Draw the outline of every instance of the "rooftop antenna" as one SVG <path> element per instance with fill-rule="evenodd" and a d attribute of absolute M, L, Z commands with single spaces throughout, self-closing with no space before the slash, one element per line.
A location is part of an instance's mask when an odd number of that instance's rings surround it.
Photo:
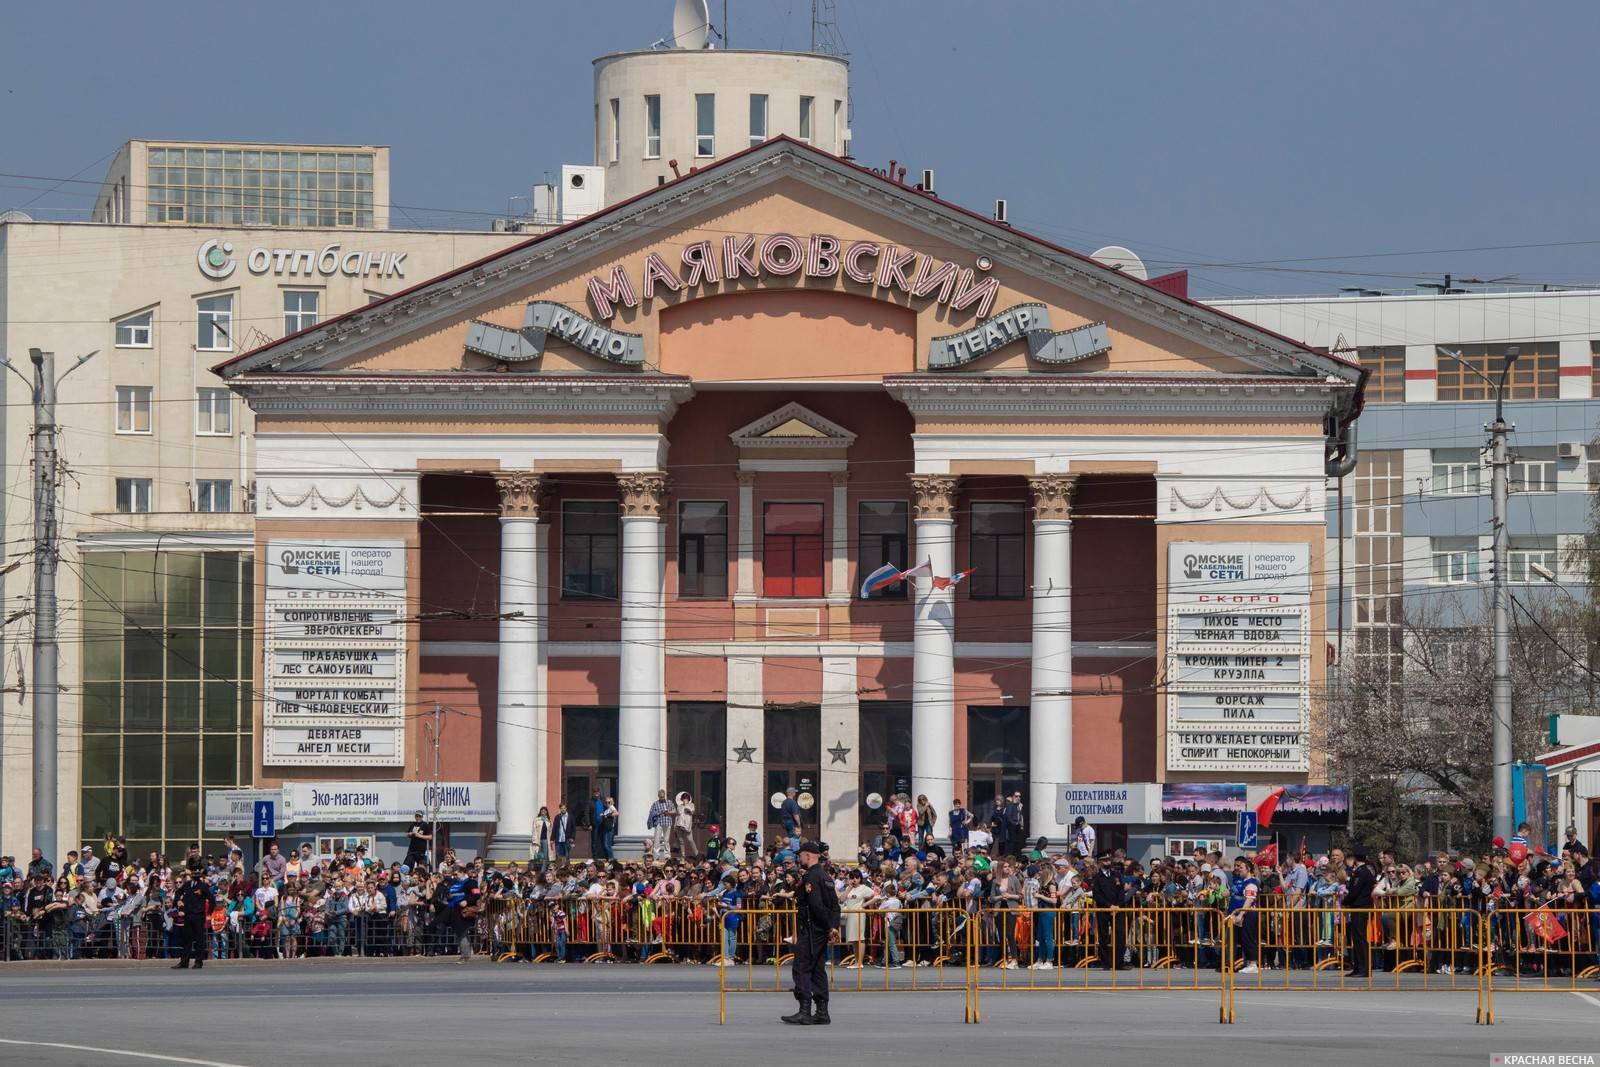
<path fill-rule="evenodd" d="M 671 41 L 673 48 L 696 50 L 707 48 L 710 29 L 710 18 L 707 0 L 676 0 L 673 14 L 672 27 L 673 35 Z"/>
<path fill-rule="evenodd" d="M 849 55 L 838 26 L 836 0 L 812 0 L 812 28 L 811 51 L 815 53 L 836 55 L 842 57 Z"/>
<path fill-rule="evenodd" d="M 1144 281 L 1148 281 L 1148 270 L 1138 255 L 1126 247 L 1113 245 L 1101 248 L 1091 254 L 1091 258 L 1106 266 Z"/>

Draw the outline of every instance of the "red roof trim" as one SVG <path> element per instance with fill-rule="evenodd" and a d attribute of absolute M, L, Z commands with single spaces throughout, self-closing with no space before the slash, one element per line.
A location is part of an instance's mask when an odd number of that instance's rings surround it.
<path fill-rule="evenodd" d="M 1112 270 L 1093 258 L 948 201 L 906 185 L 842 157 L 838 157 L 783 133 L 759 144 L 754 145 L 619 202 L 603 210 L 425 280 L 403 290 L 321 322 L 290 337 L 314 331 L 374 309 L 449 278 L 459 276 L 511 254 L 526 250 L 579 226 L 596 222 L 641 200 L 658 195 L 681 181 L 734 164 L 745 156 L 768 149 L 773 144 L 784 144 L 850 168 L 867 180 L 876 180 L 905 193 L 921 196 L 988 228 L 1003 231 L 1103 271 Z M 1123 279 L 1134 282 L 1203 314 L 1215 316 L 1277 340 L 1318 359 L 1328 359 L 1360 371 L 1360 364 L 1333 354 L 1320 352 L 1301 342 L 1186 296 L 1179 296 L 1132 275 L 1120 274 Z M 287 342 L 285 337 L 224 361 L 210 368 L 214 373 Z"/>
<path fill-rule="evenodd" d="M 1536 762 L 1548 768 L 1556 767 L 1575 762 L 1580 762 L 1592 757 L 1600 757 L 1600 740 L 1573 746 L 1543 754 L 1536 758 Z"/>

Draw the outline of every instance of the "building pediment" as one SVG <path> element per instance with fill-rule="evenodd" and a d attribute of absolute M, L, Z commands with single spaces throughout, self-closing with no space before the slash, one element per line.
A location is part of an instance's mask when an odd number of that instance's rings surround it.
<path fill-rule="evenodd" d="M 768 452 L 779 450 L 809 451 L 847 449 L 856 441 L 856 434 L 798 403 L 791 402 L 731 433 L 729 438 L 738 449 Z"/>
<path fill-rule="evenodd" d="M 511 379 L 672 374 L 693 382 L 872 381 L 903 375 L 1016 375 L 1050 380 L 1164 373 L 1186 376 L 1277 378 L 1311 384 L 1334 407 L 1348 407 L 1360 369 L 850 163 L 780 137 L 567 226 L 230 361 L 216 369 L 227 379 L 296 375 L 497 373 Z M 790 339 L 792 347 L 776 353 L 741 341 L 741 321 L 774 326 L 764 336 Z"/>

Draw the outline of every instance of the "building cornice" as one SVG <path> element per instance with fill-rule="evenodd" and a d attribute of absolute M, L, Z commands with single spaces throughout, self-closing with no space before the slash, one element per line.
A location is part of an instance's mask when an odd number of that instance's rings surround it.
<path fill-rule="evenodd" d="M 694 391 L 690 380 L 679 376 L 649 375 L 638 376 L 461 374 L 441 375 L 354 375 L 282 376 L 265 374 L 237 377 L 230 383 L 258 414 L 311 414 L 454 413 L 472 415 L 516 414 L 587 415 L 626 414 L 667 420 Z"/>
<path fill-rule="evenodd" d="M 1256 415 L 1321 419 L 1354 384 L 1336 380 L 1272 378 L 1168 380 L 1123 380 L 1101 376 L 1017 376 L 976 378 L 954 374 L 890 376 L 883 381 L 887 390 L 917 415 L 982 415 L 1027 417 L 1101 415 L 1223 416 Z"/>

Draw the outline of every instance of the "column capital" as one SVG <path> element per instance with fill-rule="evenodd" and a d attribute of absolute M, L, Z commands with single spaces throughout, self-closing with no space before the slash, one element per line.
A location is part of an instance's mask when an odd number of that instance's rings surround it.
<path fill-rule="evenodd" d="M 1035 513 L 1034 520 L 1070 521 L 1072 517 L 1072 505 L 1078 478 L 1077 474 L 1046 474 L 1028 478 L 1029 489 L 1033 498 Z"/>
<path fill-rule="evenodd" d="M 539 500 L 542 483 L 541 475 L 531 472 L 514 471 L 497 473 L 495 479 L 501 502 L 500 513 L 501 518 L 521 518 L 537 520 L 539 516 Z"/>
<path fill-rule="evenodd" d="M 663 471 L 619 473 L 617 479 L 622 496 L 623 518 L 636 517 L 660 518 L 664 507 L 670 480 Z"/>
<path fill-rule="evenodd" d="M 956 493 L 959 476 L 944 474 L 914 474 L 909 478 L 916 497 L 914 507 L 916 520 L 936 520 L 953 521 L 956 501 Z"/>
<path fill-rule="evenodd" d="M 840 487 L 848 484 L 849 476 L 848 471 L 842 470 L 830 471 L 830 481 L 834 487 Z"/>
<path fill-rule="evenodd" d="M 756 471 L 742 470 L 736 471 L 735 475 L 737 483 L 741 486 L 754 486 L 756 479 Z"/>

